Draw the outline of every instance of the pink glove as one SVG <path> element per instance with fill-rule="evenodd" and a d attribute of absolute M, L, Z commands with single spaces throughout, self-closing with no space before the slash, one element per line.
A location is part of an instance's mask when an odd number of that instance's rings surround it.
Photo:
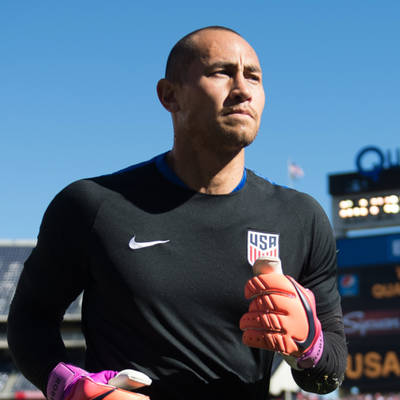
<path fill-rule="evenodd" d="M 132 370 L 114 371 L 110 370 L 106 370 L 95 373 L 91 373 L 73 365 L 67 364 L 61 362 L 50 372 L 47 388 L 47 398 L 50 400 L 89 400 L 100 395 L 107 395 L 107 400 L 144 400 L 149 398 L 141 394 L 135 393 L 128 391 L 151 384 L 151 379 L 146 375 L 138 371 Z"/>

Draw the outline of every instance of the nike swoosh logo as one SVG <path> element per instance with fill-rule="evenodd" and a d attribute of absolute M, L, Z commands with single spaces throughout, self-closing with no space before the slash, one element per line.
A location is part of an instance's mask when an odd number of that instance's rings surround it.
<path fill-rule="evenodd" d="M 161 240 L 145 242 L 136 242 L 135 236 L 130 240 L 129 245 L 129 247 L 134 250 L 153 246 L 169 242 L 169 240 Z"/>
<path fill-rule="evenodd" d="M 313 313 L 312 309 L 308 301 L 305 296 L 298 287 L 296 283 L 291 278 L 291 281 L 300 298 L 306 313 L 309 329 L 308 335 L 304 342 L 302 342 L 295 340 L 300 350 L 304 351 L 311 345 L 313 340 L 316 333 L 316 328 L 314 320 Z"/>
<path fill-rule="evenodd" d="M 110 390 L 109 391 L 97 396 L 92 398 L 92 400 L 102 400 L 106 398 L 109 394 L 113 393 L 116 389 L 114 388 Z"/>

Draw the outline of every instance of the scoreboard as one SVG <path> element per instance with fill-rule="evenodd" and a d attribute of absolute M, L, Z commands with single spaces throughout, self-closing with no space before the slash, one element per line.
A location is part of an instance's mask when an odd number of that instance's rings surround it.
<path fill-rule="evenodd" d="M 367 147 L 359 153 L 356 160 L 357 172 L 329 175 L 329 191 L 332 197 L 332 222 L 337 236 L 346 236 L 348 231 L 355 230 L 396 226 L 400 226 L 400 160 L 395 163 L 380 150 L 374 147 Z M 363 165 L 362 160 L 372 154 L 378 158 L 379 163 L 367 170 Z"/>

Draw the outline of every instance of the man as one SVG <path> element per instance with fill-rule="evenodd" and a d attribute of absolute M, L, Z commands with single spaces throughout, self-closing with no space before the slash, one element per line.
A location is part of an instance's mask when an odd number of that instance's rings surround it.
<path fill-rule="evenodd" d="M 308 196 L 261 179 L 244 167 L 244 149 L 256 138 L 265 101 L 260 63 L 254 50 L 238 33 L 222 27 L 208 27 L 191 33 L 179 41 L 170 53 L 165 78 L 158 81 L 157 92 L 162 105 L 171 113 L 174 130 L 174 142 L 172 150 L 149 161 L 110 175 L 78 181 L 67 187 L 52 201 L 43 219 L 37 245 L 24 267 L 9 316 L 9 342 L 17 367 L 53 400 L 73 400 L 112 395 L 125 400 L 131 393 L 109 388 L 122 385 L 115 377 L 118 371 L 131 368 L 131 378 L 117 374 L 129 387 L 156 399 L 265 399 L 268 395 L 268 385 L 274 352 L 282 353 L 292 366 L 294 379 L 304 390 L 325 393 L 338 388 L 345 369 L 346 348 L 341 319 L 340 301 L 336 288 L 335 243 L 328 220 L 318 204 Z M 82 325 L 87 344 L 85 370 L 69 364 L 59 332 L 59 325 L 66 307 L 83 291 Z M 259 257 L 271 257 L 267 269 L 282 260 L 283 274 L 260 269 L 261 275 L 253 277 L 252 266 Z"/>

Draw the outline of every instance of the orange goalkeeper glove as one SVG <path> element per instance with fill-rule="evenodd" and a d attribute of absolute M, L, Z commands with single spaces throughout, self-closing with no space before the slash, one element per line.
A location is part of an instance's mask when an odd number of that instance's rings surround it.
<path fill-rule="evenodd" d="M 240 327 L 243 332 L 243 343 L 251 347 L 261 348 L 281 353 L 289 364 L 295 368 L 309 368 L 315 366 L 321 358 L 323 347 L 323 335 L 320 322 L 317 318 L 315 300 L 313 293 L 299 284 L 296 280 L 289 276 L 281 274 L 280 259 L 268 257 L 256 261 L 253 267 L 255 276 L 246 283 L 245 290 L 245 297 L 252 300 L 247 313 L 243 315 L 240 321 Z"/>

